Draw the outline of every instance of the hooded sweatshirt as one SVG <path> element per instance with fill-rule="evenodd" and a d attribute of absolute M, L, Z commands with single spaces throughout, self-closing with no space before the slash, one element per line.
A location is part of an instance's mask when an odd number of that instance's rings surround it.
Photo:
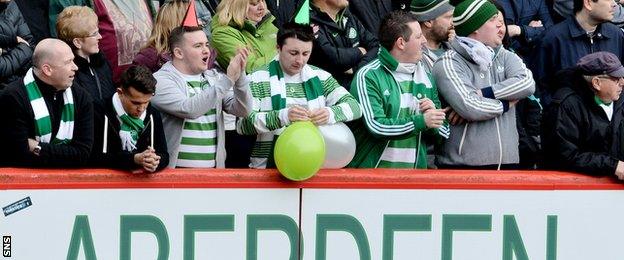
<path fill-rule="evenodd" d="M 495 52 L 490 48 L 475 40 L 464 37 L 459 37 L 450 42 L 451 48 L 434 65 L 433 72 L 441 97 L 461 116 L 468 122 L 451 126 L 450 138 L 439 149 L 436 159 L 438 165 L 469 166 L 478 166 L 508 164 L 515 164 L 519 163 L 518 140 L 515 109 L 509 109 L 509 101 L 519 100 L 527 97 L 535 91 L 535 84 L 531 73 L 517 55 L 503 48 Z"/>
<path fill-rule="evenodd" d="M 192 97 L 188 97 L 188 88 L 184 75 L 177 70 L 171 62 L 167 62 L 154 76 L 157 80 L 155 95 L 150 103 L 162 113 L 163 127 L 166 135 L 170 161 L 169 167 L 175 168 L 182 136 L 182 132 L 185 119 L 195 119 L 205 114 L 212 109 L 217 109 L 215 114 L 217 126 L 216 135 L 217 140 L 216 151 L 216 168 L 224 168 L 225 156 L 225 133 L 222 110 L 240 117 L 245 117 L 250 113 L 252 105 L 252 97 L 248 87 L 246 76 L 242 75 L 236 83 L 232 82 L 226 75 L 219 73 L 214 69 L 205 71 L 204 76 L 210 87 Z"/>

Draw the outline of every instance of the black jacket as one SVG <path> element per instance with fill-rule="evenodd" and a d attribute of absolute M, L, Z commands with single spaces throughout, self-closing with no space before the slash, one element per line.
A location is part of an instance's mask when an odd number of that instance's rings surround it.
<path fill-rule="evenodd" d="M 109 64 L 104 55 L 100 52 L 89 57 L 90 62 L 83 58 L 77 55 L 75 56 L 74 61 L 78 68 L 74 81 L 74 85 L 85 89 L 89 94 L 94 102 L 94 108 L 99 111 L 104 107 L 105 100 L 109 100 L 115 92 L 115 88 L 112 81 L 112 71 Z"/>
<path fill-rule="evenodd" d="M 545 158 L 545 166 L 551 169 L 575 171 L 593 175 L 610 175 L 614 174 L 618 161 L 609 148 L 611 143 L 616 142 L 621 143 L 624 136 L 615 136 L 613 130 L 620 127 L 613 124 L 621 121 L 623 116 L 622 105 L 622 97 L 612 105 L 614 109 L 612 120 L 609 121 L 603 109 L 594 102 L 594 94 L 580 74 L 573 69 L 566 69 L 556 75 L 560 82 L 561 88 L 555 92 L 552 102 L 544 115 L 542 125 L 542 140 Z"/>
<path fill-rule="evenodd" d="M 519 153 L 520 156 L 519 169 L 533 169 L 535 165 L 539 162 L 540 148 L 540 131 L 542 112 L 542 107 L 538 99 L 535 97 L 540 95 L 536 93 L 530 97 L 520 100 L 516 105 L 516 123 L 518 131 L 519 141 Z"/>
<path fill-rule="evenodd" d="M 347 21 L 344 26 L 340 26 L 326 14 L 311 4 L 310 16 L 311 24 L 317 25 L 319 29 L 315 37 L 313 48 L 309 63 L 328 71 L 345 88 L 350 89 L 350 83 L 357 70 L 377 56 L 379 43 L 375 36 L 366 30 L 362 24 L 346 9 L 343 10 L 342 18 Z M 367 50 L 367 54 L 363 55 L 357 47 L 362 47 Z M 352 74 L 344 73 L 352 68 Z"/>
<path fill-rule="evenodd" d="M 5 83 L 10 83 L 21 78 L 30 67 L 33 50 L 33 45 L 32 36 L 28 27 L 18 7 L 14 1 L 8 3 L 0 4 L 0 48 L 2 48 L 2 52 L 0 56 L 0 82 Z M 18 36 L 29 42 L 31 46 L 24 43 L 18 43 L 17 36 Z"/>
<path fill-rule="evenodd" d="M 35 44 L 39 42 L 40 40 L 51 37 L 50 33 L 49 22 L 49 11 L 50 5 L 49 0 L 14 0 L 18 6 L 33 36 L 33 43 Z"/>
<path fill-rule="evenodd" d="M 409 11 L 410 6 L 411 2 L 410 0 L 392 0 L 392 4 L 393 10 L 398 11 L 398 10 L 403 11 Z"/>
<path fill-rule="evenodd" d="M 35 127 L 34 114 L 23 83 L 21 80 L 13 83 L 7 88 L 0 99 L 0 119 L 2 123 L 0 127 L 0 137 L 3 156 L 7 164 L 13 166 L 38 168 L 45 167 L 63 168 L 84 166 L 88 161 L 93 142 L 93 108 L 89 95 L 81 88 L 72 87 L 75 109 L 73 138 L 69 144 L 56 144 L 40 143 L 41 149 L 39 157 L 30 152 L 27 139 L 35 137 Z M 52 136 L 56 136 L 61 118 L 63 103 L 63 91 L 57 91 L 51 86 L 44 83 L 35 77 L 50 114 L 52 126 Z"/>
<path fill-rule="evenodd" d="M 156 152 L 161 158 L 157 171 L 164 169 L 169 163 L 169 158 L 166 140 L 163 128 L 160 114 L 156 109 L 149 105 L 146 111 L 146 117 L 144 121 L 145 128 L 140 134 L 136 145 L 137 149 L 132 152 L 122 151 L 121 140 L 119 136 L 120 124 L 112 103 L 112 97 L 106 100 L 105 107 L 106 115 L 108 119 L 108 129 L 106 141 L 107 145 L 107 152 L 103 153 L 104 135 L 104 116 L 95 119 L 94 144 L 91 156 L 91 166 L 101 168 L 113 168 L 127 170 L 141 169 L 142 168 L 134 163 L 134 155 L 145 151 L 151 143 L 151 124 L 154 123 L 154 148 Z M 151 119 L 153 116 L 153 123 Z"/>
<path fill-rule="evenodd" d="M 378 36 L 379 27 L 382 19 L 387 14 L 392 11 L 392 0 L 358 0 L 356 1 L 350 1 L 348 7 L 350 11 L 363 25 L 366 29 L 374 35 Z"/>
<path fill-rule="evenodd" d="M 267 7 L 273 16 L 275 17 L 274 24 L 277 28 L 281 28 L 286 23 L 293 21 L 297 11 L 300 9 L 304 2 L 304 0 L 266 0 Z"/>

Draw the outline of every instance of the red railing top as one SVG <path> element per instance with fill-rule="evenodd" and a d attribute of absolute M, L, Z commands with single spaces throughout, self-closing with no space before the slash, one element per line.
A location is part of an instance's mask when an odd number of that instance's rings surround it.
<path fill-rule="evenodd" d="M 69 170 L 0 168 L 0 190 L 15 189 L 100 189 L 123 188 L 333 188 L 356 189 L 471 189 L 506 190 L 624 190 L 624 183 L 611 176 L 594 177 L 575 173 L 547 171 L 488 171 L 466 170 L 411 170 L 389 169 L 352 169 L 322 170 L 310 179 L 300 182 L 295 182 L 285 179 L 275 170 L 225 169 L 170 169 L 154 174 L 138 174 L 106 169 L 85 169 Z"/>

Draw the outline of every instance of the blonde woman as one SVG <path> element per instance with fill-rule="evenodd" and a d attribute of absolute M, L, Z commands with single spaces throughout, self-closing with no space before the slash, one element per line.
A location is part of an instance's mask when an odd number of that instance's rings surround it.
<path fill-rule="evenodd" d="M 230 0 L 228 1 L 222 1 L 217 8 L 217 13 L 213 18 L 211 23 L 212 33 L 212 45 L 216 49 L 218 54 L 217 61 L 220 66 L 225 68 L 229 63 L 230 59 L 236 55 L 238 49 L 246 47 L 249 52 L 246 69 L 248 73 L 270 62 L 276 55 L 276 40 L 277 28 L 273 24 L 275 17 L 269 13 L 264 0 Z"/>
<path fill-rule="evenodd" d="M 112 70 L 107 60 L 102 52 L 100 52 L 99 43 L 102 38 L 98 28 L 98 18 L 95 13 L 91 8 L 83 6 L 69 6 L 62 11 L 58 16 L 56 26 L 57 35 L 59 39 L 67 43 L 71 48 L 74 54 L 74 62 L 78 68 L 74 80 L 74 84 L 86 89 L 91 96 L 96 106 L 101 105 L 102 101 L 111 98 L 115 91 L 112 79 Z"/>
<path fill-rule="evenodd" d="M 162 6 L 159 11 L 156 18 L 156 22 L 146 45 L 137 55 L 133 61 L 133 64 L 146 66 L 148 68 L 153 72 L 158 71 L 162 66 L 165 63 L 171 59 L 169 51 L 168 40 L 171 31 L 176 27 L 180 26 L 189 5 L 189 1 L 176 0 L 167 3 Z"/>

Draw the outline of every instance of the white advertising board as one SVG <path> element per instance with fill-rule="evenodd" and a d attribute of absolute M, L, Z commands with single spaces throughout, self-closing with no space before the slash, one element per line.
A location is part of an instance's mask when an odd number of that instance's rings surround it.
<path fill-rule="evenodd" d="M 298 254 L 297 241 L 298 237 L 299 189 L 126 189 L 70 190 L 0 190 L 0 205 L 7 210 L 15 210 L 4 207 L 28 197 L 32 205 L 6 216 L 0 217 L 0 236 L 9 237 L 11 258 L 1 259 L 36 260 L 51 259 L 194 259 L 277 259 L 288 259 L 291 254 Z M 289 239 L 296 240 L 292 244 Z"/>
<path fill-rule="evenodd" d="M 624 259 L 622 244 L 624 240 L 624 206 L 620 206 L 624 200 L 624 191 L 573 191 L 557 190 L 553 191 L 473 190 L 375 190 L 303 189 L 302 228 L 304 240 L 304 259 L 370 259 L 479 260 L 546 259 L 585 260 L 594 259 L 609 260 Z"/>
<path fill-rule="evenodd" d="M 619 224 L 624 217 L 624 207 L 619 206 L 624 199 L 624 192 L 617 190 L 434 190 L 424 189 L 403 190 L 369 189 L 313 189 L 193 188 L 189 189 L 70 189 L 48 190 L 0 190 L 0 201 L 4 214 L 0 219 L 0 234 L 3 238 L 3 255 L 9 245 L 10 256 L 2 259 L 34 260 L 47 259 L 159 259 L 294 260 L 300 258 L 306 260 L 387 260 L 391 259 L 520 260 L 585 260 L 589 259 L 624 260 L 624 251 L 620 245 L 624 239 L 624 225 Z M 298 245 L 299 229 L 303 239 L 302 246 Z"/>

